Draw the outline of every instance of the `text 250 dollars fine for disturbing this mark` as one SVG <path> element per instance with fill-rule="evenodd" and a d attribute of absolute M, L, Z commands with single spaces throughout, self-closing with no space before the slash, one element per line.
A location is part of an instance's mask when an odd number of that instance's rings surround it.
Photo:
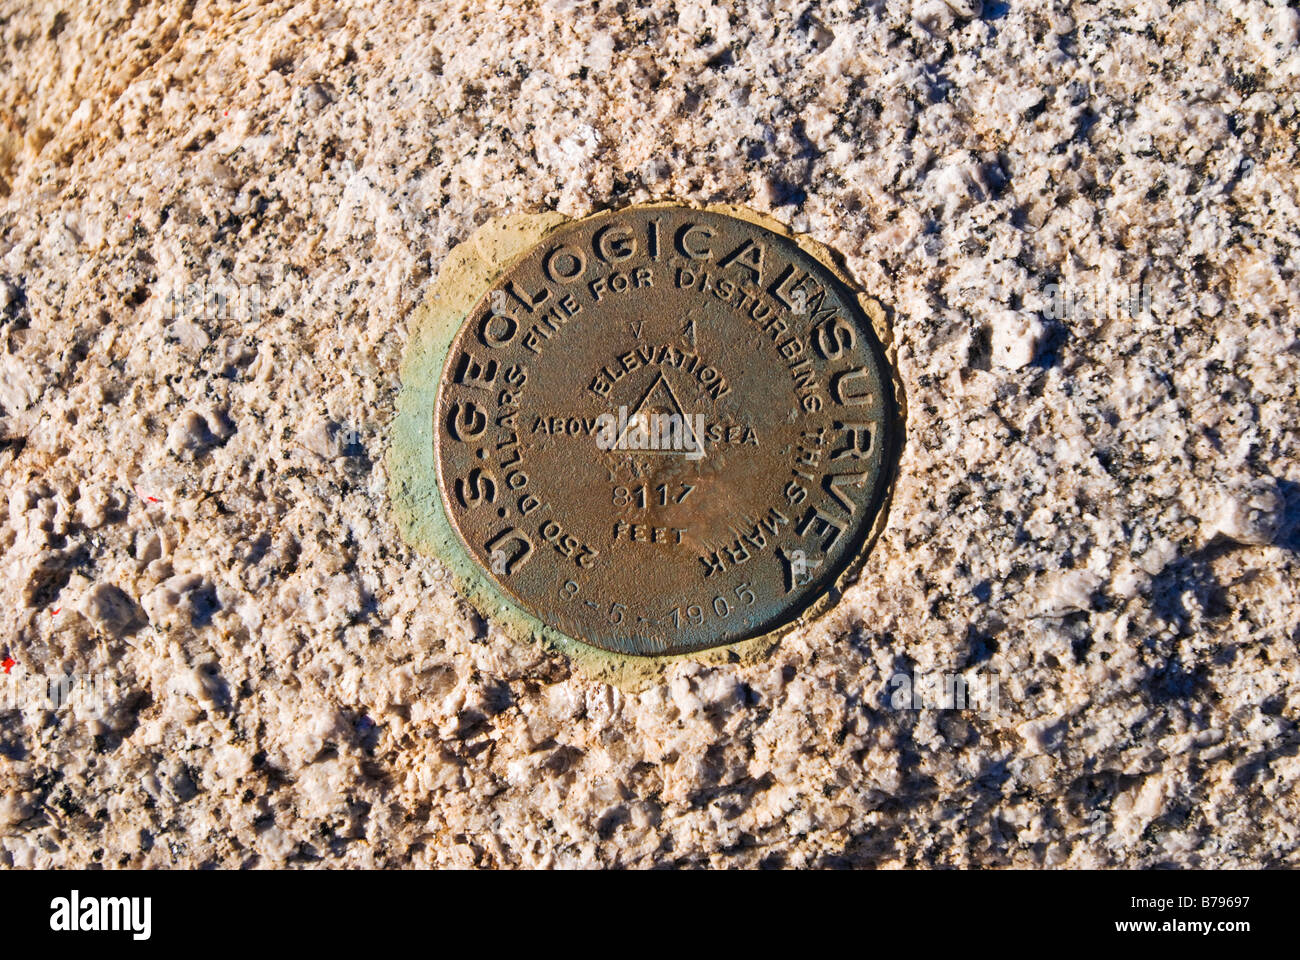
<path fill-rule="evenodd" d="M 644 207 L 600 215 L 559 228 L 512 265 L 466 318 L 448 353 L 435 408 L 435 459 L 446 513 L 465 547 L 502 591 L 542 622 L 586 643 L 624 654 L 661 655 L 692 652 L 768 633 L 793 620 L 831 586 L 862 549 L 884 495 L 897 438 L 892 383 L 879 341 L 855 297 L 827 266 L 788 237 L 728 214 L 675 207 Z"/>

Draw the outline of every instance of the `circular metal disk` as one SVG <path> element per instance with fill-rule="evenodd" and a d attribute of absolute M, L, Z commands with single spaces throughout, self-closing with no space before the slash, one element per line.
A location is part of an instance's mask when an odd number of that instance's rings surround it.
<path fill-rule="evenodd" d="M 692 652 L 768 633 L 791 621 L 827 590 L 860 552 L 883 498 L 895 446 L 892 384 L 879 343 L 856 298 L 824 264 L 786 237 L 737 217 L 686 208 L 647 207 L 603 214 L 561 227 L 512 265 L 467 317 L 448 352 L 435 408 L 435 457 L 446 513 L 466 548 L 503 591 L 539 620 L 583 642 L 624 654 L 661 655 Z"/>

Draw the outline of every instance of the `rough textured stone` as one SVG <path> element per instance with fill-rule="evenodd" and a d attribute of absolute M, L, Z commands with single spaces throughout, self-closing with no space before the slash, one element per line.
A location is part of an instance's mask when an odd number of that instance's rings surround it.
<path fill-rule="evenodd" d="M 0 863 L 7 865 L 1158 865 L 1296 864 L 1300 491 L 1296 259 L 1300 11 L 1279 3 L 1140 2 L 1127 10 L 1082 3 L 600 3 L 148 4 L 4 5 L 0 25 L 0 480 L 9 506 L 0 527 L 0 653 L 17 664 L 0 682 L 59 675 L 109 681 L 103 703 L 22 701 L 0 712 Z M 505 640 L 458 601 L 438 564 L 407 549 L 390 523 L 383 458 L 407 316 L 450 249 L 491 215 L 554 210 L 570 215 L 660 197 L 749 204 L 838 250 L 859 282 L 890 306 L 907 406 L 907 442 L 889 522 L 860 582 L 820 624 L 789 637 L 758 666 L 673 666 L 665 683 L 634 694 L 586 680 L 560 656 Z M 982 671 L 1000 678 L 996 712 L 896 709 L 891 678 Z M 1052 309 L 1052 294 L 1144 284 L 1150 310 Z"/>

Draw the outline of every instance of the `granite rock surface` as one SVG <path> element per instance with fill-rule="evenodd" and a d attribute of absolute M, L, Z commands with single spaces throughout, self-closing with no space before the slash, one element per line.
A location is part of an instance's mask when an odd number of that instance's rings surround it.
<path fill-rule="evenodd" d="M 1296 866 L 1300 840 L 1300 569 L 1299 10 L 1280 2 L 876 2 L 210 3 L 8 3 L 0 8 L 0 651 L 0 866 L 1000 866 Z M 389 517 L 385 452 L 408 316 L 451 249 L 491 216 L 523 212 L 583 213 L 656 198 L 749 205 L 836 249 L 859 284 L 889 306 L 907 408 L 907 439 L 888 523 L 860 581 L 826 617 L 753 666 L 674 665 L 661 683 L 635 693 L 587 680 L 562 655 L 509 641 L 456 597 L 440 564 L 404 545 Z M 900 687 L 951 676 L 995 678 L 997 704 L 963 710 L 899 701 Z M 74 686 L 53 700 L 30 691 L 55 676 Z"/>

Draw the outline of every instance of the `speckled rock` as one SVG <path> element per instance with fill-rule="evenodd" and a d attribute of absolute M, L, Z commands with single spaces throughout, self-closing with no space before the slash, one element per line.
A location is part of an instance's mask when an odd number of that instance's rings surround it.
<path fill-rule="evenodd" d="M 987 866 L 1297 865 L 1300 693 L 1300 348 L 1296 262 L 1300 11 L 1281 3 L 1140 2 L 1127 9 L 1069 2 L 722 3 L 140 3 L 0 5 L 0 577 L 0 854 L 0 865 Z M 662 683 L 634 693 L 588 680 L 559 654 L 511 642 L 458 601 L 441 566 L 405 546 L 389 516 L 384 455 L 407 319 L 451 248 L 492 215 L 592 210 L 663 197 L 750 205 L 835 248 L 859 283 L 889 306 L 907 407 L 907 442 L 887 526 L 861 578 L 829 615 L 753 666 L 674 665 Z M 998 679 L 994 709 L 899 705 L 894 679 L 978 674 Z M 95 686 L 54 700 L 20 692 L 55 676 Z"/>

